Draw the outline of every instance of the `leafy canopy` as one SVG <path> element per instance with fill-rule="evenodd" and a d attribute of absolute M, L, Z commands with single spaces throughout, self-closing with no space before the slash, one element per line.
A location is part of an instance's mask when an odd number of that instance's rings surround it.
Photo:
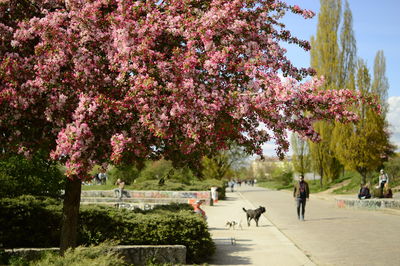
<path fill-rule="evenodd" d="M 151 0 L 147 1 L 93 0 L 85 1 L 75 0 L 21 1 L 9 0 L 0 2 L 0 141 L 4 151 L 16 151 L 28 155 L 37 149 L 47 149 L 52 159 L 65 163 L 67 176 L 85 178 L 94 164 L 129 162 L 163 157 L 175 162 L 196 164 L 201 157 L 227 148 L 227 143 L 234 141 L 251 153 L 262 154 L 262 144 L 272 139 L 277 143 L 277 155 L 282 156 L 288 148 L 286 130 L 293 130 L 303 137 L 318 140 L 318 135 L 311 126 L 314 121 L 322 119 L 356 120 L 358 116 L 345 110 L 359 99 L 352 91 L 317 90 L 322 84 L 321 80 L 312 80 L 300 84 L 296 81 L 314 72 L 310 69 L 297 69 L 285 56 L 285 49 L 280 46 L 281 41 L 297 44 L 306 50 L 310 49 L 309 43 L 293 37 L 280 21 L 285 12 L 292 12 L 308 18 L 314 16 L 313 12 L 272 0 Z M 280 74 L 289 77 L 282 81 Z M 259 127 L 262 122 L 268 130 Z"/>

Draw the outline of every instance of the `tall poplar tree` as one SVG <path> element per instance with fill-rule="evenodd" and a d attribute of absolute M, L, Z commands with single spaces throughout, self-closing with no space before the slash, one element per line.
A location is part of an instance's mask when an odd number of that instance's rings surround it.
<path fill-rule="evenodd" d="M 357 89 L 356 88 L 355 81 L 356 61 L 357 53 L 356 40 L 354 35 L 353 26 L 353 19 L 351 10 L 348 1 L 346 1 L 344 10 L 343 15 L 343 20 L 341 28 L 340 40 L 339 63 L 339 74 L 337 83 L 339 88 L 345 88 L 353 90 Z M 349 137 L 352 132 L 352 125 L 347 124 L 343 124 L 339 122 L 335 122 L 331 144 L 331 148 L 335 153 L 348 152 L 353 152 L 346 149 L 346 145 L 339 140 L 345 140 Z M 344 166 L 342 169 L 344 170 Z"/>
<path fill-rule="evenodd" d="M 388 104 L 387 103 L 389 84 L 388 80 L 386 76 L 386 61 L 383 50 L 379 50 L 376 54 L 374 61 L 374 73 L 372 87 L 372 92 L 378 95 L 380 103 L 382 107 L 382 114 L 385 118 L 388 108 Z"/>
<path fill-rule="evenodd" d="M 386 61 L 383 50 L 379 50 L 376 54 L 374 61 L 374 69 L 373 67 L 374 73 L 372 87 L 371 89 L 372 93 L 378 96 L 381 107 L 381 115 L 384 120 L 384 131 L 387 138 L 390 139 L 388 126 L 389 126 L 386 116 L 388 111 L 388 94 L 389 84 L 388 79 L 386 76 Z M 396 148 L 393 144 L 389 143 L 388 139 L 388 145 L 385 150 L 384 155 L 382 155 L 383 160 L 388 160 L 389 156 L 393 155 Z"/>
<path fill-rule="evenodd" d="M 320 12 L 318 18 L 317 34 L 311 38 L 311 66 L 316 70 L 318 75 L 324 75 L 325 81 L 324 89 L 337 89 L 339 76 L 339 55 L 338 32 L 341 15 L 341 1 L 333 0 L 320 0 Z M 317 143 L 310 142 L 310 153 L 313 163 L 314 168 L 319 174 L 321 178 L 321 186 L 324 179 L 332 180 L 338 176 L 341 168 L 339 161 L 335 157 L 334 152 L 331 148 L 331 142 L 334 125 L 332 123 L 321 121 L 314 124 L 316 130 L 320 135 L 322 140 Z"/>
<path fill-rule="evenodd" d="M 339 64 L 339 68 L 338 87 L 343 88 L 354 89 L 355 85 L 355 73 L 357 53 L 357 49 L 356 40 L 354 35 L 353 24 L 353 18 L 351 10 L 347 0 L 345 3 L 345 8 L 343 14 L 343 20 L 340 37 L 340 47 Z"/>
<path fill-rule="evenodd" d="M 342 149 L 337 149 L 336 154 L 340 160 L 344 163 L 347 168 L 357 171 L 362 177 L 361 182 L 365 185 L 368 173 L 374 170 L 382 164 L 382 160 L 386 150 L 390 146 L 387 133 L 385 129 L 385 120 L 383 116 L 374 112 L 366 105 L 363 103 L 357 112 L 361 120 L 356 125 L 346 126 L 342 128 L 342 134 L 336 136 L 338 141 L 343 145 Z M 359 60 L 357 72 L 357 90 L 364 95 L 370 94 L 373 92 L 371 86 L 371 78 L 367 67 L 363 60 Z"/>

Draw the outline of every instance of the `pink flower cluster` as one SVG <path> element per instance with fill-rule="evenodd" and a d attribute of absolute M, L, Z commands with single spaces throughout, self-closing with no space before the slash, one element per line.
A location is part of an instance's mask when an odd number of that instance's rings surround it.
<path fill-rule="evenodd" d="M 293 37 L 280 20 L 285 11 L 293 12 L 307 18 L 315 14 L 296 6 L 290 6 L 282 1 L 234 0 L 189 1 L 175 0 L 167 1 L 81 0 L 36 1 L 39 7 L 34 13 L 19 9 L 23 5 L 11 6 L 9 14 L 15 14 L 9 25 L 0 19 L 1 44 L 0 51 L 0 128 L 4 133 L 0 135 L 1 143 L 6 143 L 9 150 L 22 145 L 31 151 L 40 148 L 52 149 L 51 158 L 65 162 L 68 176 L 84 178 L 94 163 L 133 161 L 163 156 L 173 160 L 189 160 L 226 147 L 233 139 L 252 153 L 262 154 L 262 143 L 274 139 L 277 145 L 277 153 L 282 156 L 288 148 L 287 129 L 315 141 L 320 140 L 312 126 L 315 121 L 329 119 L 351 122 L 357 120 L 356 115 L 348 110 L 362 99 L 369 101 L 368 97 L 357 95 L 349 90 L 337 91 L 318 90 L 324 82 L 317 79 L 303 83 L 295 81 L 315 72 L 311 69 L 297 69 L 285 56 L 286 50 L 280 45 L 284 41 L 294 43 L 306 50 L 310 48 L 309 42 Z M 292 78 L 282 81 L 280 73 Z M 26 18 L 19 20 L 18 14 L 25 14 Z M 264 124 L 268 130 L 260 129 L 259 124 Z"/>

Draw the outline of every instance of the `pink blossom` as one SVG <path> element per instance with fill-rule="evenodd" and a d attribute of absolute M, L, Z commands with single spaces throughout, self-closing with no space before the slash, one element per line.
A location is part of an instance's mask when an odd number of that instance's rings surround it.
<path fill-rule="evenodd" d="M 358 117 L 349 109 L 363 101 L 374 102 L 367 96 L 363 96 L 348 90 L 330 91 L 318 89 L 324 84 L 322 78 L 300 83 L 296 80 L 314 73 L 313 69 L 297 69 L 286 57 L 282 42 L 291 42 L 306 50 L 310 49 L 309 42 L 295 38 L 280 24 L 281 10 L 292 12 L 307 18 L 313 16 L 313 12 L 278 1 L 214 0 L 202 7 L 193 8 L 192 1 L 171 1 L 167 3 L 154 1 L 112 1 L 100 0 L 84 1 L 78 0 L 58 1 L 37 1 L 39 17 L 29 17 L 32 12 L 18 11 L 29 16 L 20 22 L 0 26 L 0 126 L 14 133 L 0 135 L 8 150 L 19 149 L 23 153 L 40 148 L 53 149 L 50 157 L 66 164 L 68 176 L 86 178 L 88 170 L 96 163 L 132 161 L 164 156 L 176 159 L 179 152 L 187 154 L 184 159 L 227 147 L 229 141 L 235 140 L 253 153 L 262 154 L 262 143 L 272 139 L 276 141 L 278 155 L 282 155 L 288 148 L 287 131 L 290 130 L 317 142 L 320 136 L 313 130 L 313 122 L 320 120 L 356 121 Z M 279 75 L 283 71 L 289 78 L 282 82 Z M 258 126 L 263 122 L 268 129 L 268 134 Z M 28 128 L 24 121 L 32 121 Z M 43 131 L 43 135 L 33 133 Z M 255 8 L 246 8 L 254 4 Z"/>

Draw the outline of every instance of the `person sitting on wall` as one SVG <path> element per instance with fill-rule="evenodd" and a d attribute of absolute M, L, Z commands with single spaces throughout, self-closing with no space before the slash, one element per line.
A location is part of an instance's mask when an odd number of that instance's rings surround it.
<path fill-rule="evenodd" d="M 369 190 L 369 185 L 368 183 L 366 184 L 361 186 L 360 191 L 359 189 L 358 197 L 360 200 L 363 199 L 367 199 L 371 198 L 370 189 Z"/>
<path fill-rule="evenodd" d="M 122 180 L 118 178 L 115 184 L 116 186 L 117 184 L 118 188 L 114 190 L 115 196 L 119 198 L 121 200 L 123 195 L 126 195 L 124 196 L 129 197 L 129 193 L 126 193 L 128 192 L 124 190 L 125 186 L 125 182 Z"/>
<path fill-rule="evenodd" d="M 380 171 L 378 186 L 380 187 L 381 193 L 383 196 L 383 191 L 385 184 L 389 183 L 389 178 L 388 176 L 382 168 Z"/>
<path fill-rule="evenodd" d="M 391 189 L 390 188 L 388 183 L 385 183 L 383 190 L 383 195 L 382 193 L 383 198 L 393 198 L 393 194 Z"/>
<path fill-rule="evenodd" d="M 207 218 L 207 217 L 204 210 L 201 209 L 201 204 L 205 201 L 203 200 L 197 200 L 193 205 L 194 211 L 195 213 L 200 215 L 200 216 L 206 220 Z"/>

